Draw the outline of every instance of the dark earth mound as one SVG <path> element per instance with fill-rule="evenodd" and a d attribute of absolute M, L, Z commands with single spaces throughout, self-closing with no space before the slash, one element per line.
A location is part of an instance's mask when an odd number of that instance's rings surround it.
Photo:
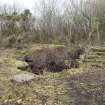
<path fill-rule="evenodd" d="M 60 46 L 58 47 L 44 48 L 35 50 L 34 49 L 31 53 L 24 56 L 24 60 L 28 63 L 30 68 L 31 68 L 32 72 L 36 74 L 43 74 L 43 71 L 46 70 L 52 72 L 59 72 L 65 69 L 69 69 L 74 67 L 78 67 L 79 65 L 80 64 L 76 61 L 76 57 L 77 59 L 80 55 L 82 51 L 81 50 L 81 49 L 75 51 L 72 57 L 72 54 L 69 52 L 68 52 L 65 46 Z"/>

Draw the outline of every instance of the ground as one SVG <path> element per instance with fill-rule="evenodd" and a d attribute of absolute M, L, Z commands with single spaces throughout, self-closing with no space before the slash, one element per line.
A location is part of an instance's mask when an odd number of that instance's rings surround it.
<path fill-rule="evenodd" d="M 20 61 L 21 57 L 33 49 L 39 49 L 44 47 L 44 48 L 52 46 L 58 46 L 60 45 L 35 44 L 30 46 L 28 47 L 30 48 L 26 48 L 19 50 L 18 50 L 14 48 L 10 49 L 6 49 L 2 48 L 0 50 L 0 105 L 46 105 L 44 104 L 51 105 L 103 105 L 104 103 L 104 81 L 105 77 L 104 73 L 105 55 L 105 47 L 91 47 L 89 51 L 90 52 L 86 54 L 84 61 L 80 61 L 80 67 L 75 69 L 62 70 L 64 71 L 57 73 L 55 73 L 45 72 L 43 75 L 39 76 L 34 80 L 28 83 L 20 84 L 11 82 L 11 79 L 14 75 L 23 73 L 27 73 L 27 71 L 22 71 L 16 68 L 21 65 L 26 65 L 24 61 Z"/>

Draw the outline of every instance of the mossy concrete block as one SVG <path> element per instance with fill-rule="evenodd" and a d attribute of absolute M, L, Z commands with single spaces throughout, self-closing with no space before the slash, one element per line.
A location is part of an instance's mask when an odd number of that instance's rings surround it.
<path fill-rule="evenodd" d="M 90 49 L 94 52 L 105 52 L 105 47 L 93 47 Z"/>
<path fill-rule="evenodd" d="M 28 63 L 27 63 L 23 61 L 17 61 L 15 64 L 15 65 L 18 69 L 22 69 L 23 70 L 29 66 Z"/>
<path fill-rule="evenodd" d="M 12 82 L 17 83 L 26 83 L 31 81 L 35 79 L 35 75 L 31 73 L 21 73 L 23 74 L 18 74 L 14 76 L 11 80 Z"/>

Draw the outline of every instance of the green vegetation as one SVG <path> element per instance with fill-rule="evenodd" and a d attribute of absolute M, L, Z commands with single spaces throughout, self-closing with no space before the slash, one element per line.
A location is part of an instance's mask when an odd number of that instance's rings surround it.
<path fill-rule="evenodd" d="M 17 50 L 13 48 L 11 49 L 1 50 L 0 57 L 0 85 L 1 83 L 0 89 L 0 93 L 1 95 L 0 100 L 1 104 L 2 102 L 9 103 L 10 101 L 11 105 L 13 105 L 20 100 L 22 104 L 23 105 L 27 105 L 31 103 L 34 105 L 35 101 L 36 103 L 40 103 L 43 105 L 43 103 L 47 103 L 52 105 L 52 104 L 56 103 L 58 105 L 64 105 L 65 102 L 67 104 L 65 105 L 69 105 L 70 102 L 75 102 L 75 100 L 83 102 L 81 101 L 84 99 L 85 99 L 87 103 L 91 103 L 88 105 L 94 104 L 99 105 L 100 100 L 101 96 L 95 98 L 94 96 L 92 99 L 93 92 L 95 94 L 99 94 L 96 92 L 101 92 L 102 89 L 104 91 L 103 87 L 100 82 L 97 85 L 98 80 L 102 79 L 97 76 L 95 75 L 101 75 L 101 72 L 105 72 L 102 70 L 99 73 L 97 67 L 94 71 L 94 67 L 92 67 L 95 62 L 94 61 L 94 57 L 90 58 L 93 60 L 93 63 L 89 63 L 87 62 L 81 63 L 79 68 L 77 68 L 61 71 L 63 72 L 55 73 L 45 72 L 43 75 L 39 76 L 33 81 L 28 84 L 20 84 L 11 82 L 11 78 L 16 74 L 19 74 L 27 71 L 22 71 L 18 69 L 17 68 L 17 67 L 25 64 L 25 62 L 18 60 L 18 57 L 22 57 L 22 55 L 27 53 L 27 48 L 22 50 Z M 44 45 L 39 44 L 35 44 L 30 47 L 30 51 L 34 48 L 38 49 L 39 48 L 47 47 L 51 46 L 46 44 Z M 71 93 L 76 91 L 79 91 L 75 94 L 79 94 L 76 96 L 72 96 L 73 93 Z M 84 95 L 90 95 L 88 96 L 92 98 L 86 98 Z M 87 58 L 91 56 L 92 55 L 90 55 L 86 55 Z M 78 97 L 81 97 L 81 100 L 78 100 Z M 81 93 L 83 97 L 84 96 L 84 98 L 78 95 L 80 95 Z M 95 65 L 97 66 L 100 64 L 96 63 Z M 90 54 L 91 54 L 91 51 L 94 51 L 90 49 Z M 103 55 L 100 56 L 103 58 Z M 69 93 L 71 94 L 69 97 Z M 104 93 L 103 94 L 100 93 L 102 96 Z M 96 59 L 98 59 L 97 56 Z M 53 46 L 55 45 L 50 45 Z"/>
<path fill-rule="evenodd" d="M 11 49 L 4 49 L 0 51 L 0 70 L 0 92 L 1 96 L 0 98 L 0 102 L 3 102 L 8 101 L 6 102 L 13 101 L 13 103 L 15 99 L 15 102 L 19 100 L 20 99 L 22 99 L 22 102 L 26 102 L 28 104 L 27 100 L 30 98 L 32 98 L 33 99 L 29 99 L 34 102 L 33 97 L 36 97 L 37 102 L 45 101 L 50 103 L 50 100 L 52 104 L 55 100 L 55 104 L 59 100 L 59 95 L 64 95 L 61 97 L 68 97 L 66 96 L 67 90 L 65 88 L 66 82 L 62 83 L 62 81 L 57 81 L 57 79 L 68 77 L 71 75 L 72 76 L 79 74 L 81 74 L 83 72 L 82 65 L 80 69 L 75 69 L 65 70 L 59 73 L 55 73 L 45 72 L 44 75 L 38 77 L 40 78 L 33 81 L 28 84 L 20 84 L 11 82 L 11 78 L 16 74 L 19 74 L 27 71 L 22 71 L 16 68 L 19 66 L 24 65 L 25 65 L 25 62 L 18 60 L 18 57 L 22 57 L 23 55 L 27 53 L 27 48 L 22 50 L 17 50 L 13 48 Z M 34 47 L 36 49 L 43 48 L 51 46 L 54 47 L 54 46 L 54 45 L 49 45 L 45 44 L 46 45 L 37 44 L 35 44 L 30 47 L 30 52 Z M 55 47 L 57 46 L 57 47 L 61 45 L 56 45 L 55 44 Z M 54 99 L 58 97 L 58 99 L 57 101 L 56 99 Z M 57 95 L 58 93 L 58 96 Z"/>
<path fill-rule="evenodd" d="M 105 103 L 105 44 L 105 0 L 79 0 L 80 2 L 78 3 L 74 0 L 68 0 L 64 1 L 65 6 L 60 6 L 64 4 L 59 4 L 57 0 L 42 0 L 40 4 L 39 8 L 37 7 L 33 15 L 29 9 L 22 10 L 18 10 L 18 8 L 14 6 L 14 7 L 7 5 L 7 7 L 0 4 L 0 105 L 104 105 Z M 44 70 L 44 73 L 41 75 L 35 75 L 35 79 L 29 82 L 27 81 L 23 83 L 15 83 L 12 79 L 15 75 L 23 73 L 29 73 L 34 66 L 30 64 L 32 67 L 27 70 L 22 71 L 18 68 L 24 66 L 30 66 L 23 60 L 25 55 L 29 54 L 33 54 L 34 50 L 56 47 L 60 47 L 62 46 L 66 47 L 68 52 L 68 57 L 67 64 L 70 60 L 73 61 L 74 59 L 79 63 L 79 67 L 75 68 L 65 69 L 63 71 L 54 73 Z M 77 56 L 83 51 L 84 50 L 81 56 Z M 50 63 L 53 65 L 53 62 Z"/>

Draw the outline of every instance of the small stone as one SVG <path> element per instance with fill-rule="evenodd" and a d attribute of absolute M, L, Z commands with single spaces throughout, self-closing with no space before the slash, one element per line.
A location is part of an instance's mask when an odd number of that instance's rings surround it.
<path fill-rule="evenodd" d="M 22 103 L 22 99 L 18 99 L 20 100 L 17 100 L 17 104 L 20 105 Z"/>

